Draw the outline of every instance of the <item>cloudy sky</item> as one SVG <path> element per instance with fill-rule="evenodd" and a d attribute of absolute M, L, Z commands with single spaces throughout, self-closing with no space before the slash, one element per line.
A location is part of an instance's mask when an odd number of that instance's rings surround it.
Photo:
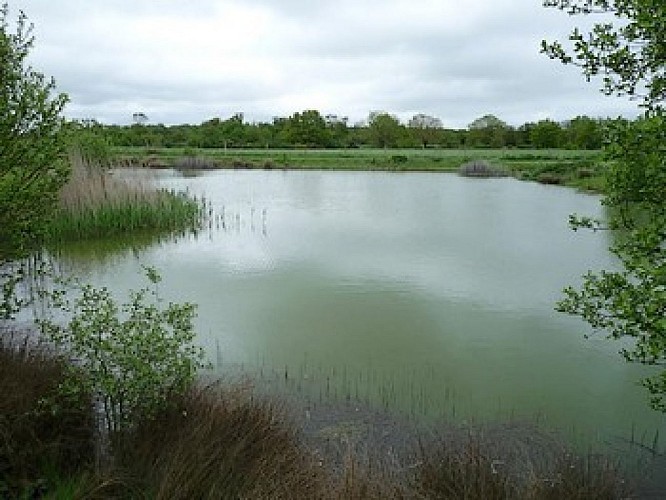
<path fill-rule="evenodd" d="M 447 127 L 464 127 L 477 117 L 491 113 L 513 125 L 545 118 L 562 120 L 584 114 L 591 116 L 635 116 L 637 106 L 623 98 L 606 97 L 598 91 L 599 82 L 586 83 L 575 67 L 566 67 L 538 53 L 541 39 L 564 40 L 574 25 L 583 26 L 587 20 L 542 7 L 541 0 L 31 0 L 9 0 L 12 19 L 22 9 L 35 26 L 36 44 L 30 60 L 39 71 L 56 78 L 59 89 L 71 95 L 67 113 L 71 118 L 93 118 L 105 123 L 130 123 L 134 112 L 144 112 L 152 123 L 197 123 L 213 117 L 225 118 L 242 111 L 248 121 L 270 121 L 273 116 L 285 116 L 308 108 L 348 117 L 352 123 L 365 119 L 372 110 L 386 110 L 404 120 L 419 112 L 439 117 Z"/>

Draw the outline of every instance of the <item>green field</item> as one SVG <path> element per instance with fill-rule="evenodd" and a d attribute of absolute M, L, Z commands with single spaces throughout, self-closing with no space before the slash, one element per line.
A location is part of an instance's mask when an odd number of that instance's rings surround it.
<path fill-rule="evenodd" d="M 600 151 L 564 150 L 478 149 L 313 149 L 242 149 L 144 148 L 121 147 L 113 149 L 114 156 L 125 165 L 144 166 L 156 168 L 208 168 L 352 170 L 454 172 L 467 162 L 475 160 L 484 160 L 495 166 L 504 168 L 510 175 L 520 179 L 576 187 L 581 189 L 599 191 L 603 188 L 602 176 L 603 168 Z"/>

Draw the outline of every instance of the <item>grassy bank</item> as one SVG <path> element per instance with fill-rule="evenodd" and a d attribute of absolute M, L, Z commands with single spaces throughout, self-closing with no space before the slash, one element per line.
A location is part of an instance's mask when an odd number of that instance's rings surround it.
<path fill-rule="evenodd" d="M 316 150 L 240 150 L 173 148 L 115 148 L 114 155 L 124 164 L 133 166 L 191 168 L 283 169 L 394 171 L 456 172 L 463 164 L 482 160 L 506 171 L 511 175 L 519 179 L 574 187 L 586 190 L 599 191 L 603 189 L 603 165 L 600 151 L 553 150 L 487 149 L 454 150 L 436 149 L 386 150 L 376 149 Z"/>
<path fill-rule="evenodd" d="M 399 424 L 390 424 L 377 440 L 358 438 L 346 431 L 354 423 L 347 417 L 324 428 L 309 428 L 315 416 L 280 399 L 258 397 L 251 380 L 243 379 L 197 388 L 171 400 L 171 406 L 153 418 L 141 420 L 131 431 L 112 437 L 112 459 L 104 470 L 95 467 L 94 451 L 95 422 L 90 405 L 80 399 L 59 399 L 56 387 L 63 381 L 65 362 L 33 344 L 9 342 L 5 332 L 0 348 L 0 495 L 11 497 L 82 498 L 256 498 L 372 499 L 396 498 L 541 499 L 626 498 L 629 489 L 614 463 L 603 457 L 576 457 L 553 434 L 516 423 L 485 428 L 459 427 L 444 424 L 432 429 L 401 429 Z M 392 417 L 355 408 L 354 420 L 378 428 Z M 406 437 L 402 446 L 395 445 L 395 440 L 382 441 L 393 433 Z"/>
<path fill-rule="evenodd" d="M 146 230 L 161 232 L 177 231 L 198 227 L 203 216 L 203 201 L 190 198 L 185 194 L 156 189 L 152 186 L 135 181 L 131 182 L 111 175 L 108 170 L 77 155 L 71 157 L 72 172 L 69 181 L 61 190 L 58 210 L 48 230 L 47 239 L 50 243 L 88 239 Z"/>

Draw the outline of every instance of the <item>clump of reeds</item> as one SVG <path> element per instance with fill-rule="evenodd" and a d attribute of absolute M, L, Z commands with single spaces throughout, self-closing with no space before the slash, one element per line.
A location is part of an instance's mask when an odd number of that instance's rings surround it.
<path fill-rule="evenodd" d="M 550 500 L 569 499 L 573 500 L 608 499 L 620 499 L 631 498 L 629 485 L 622 478 L 618 465 L 607 457 L 596 455 L 581 457 L 567 454 L 561 456 L 553 470 L 551 476 L 543 478 L 535 478 L 526 488 L 525 497 L 536 500 Z"/>
<path fill-rule="evenodd" d="M 460 175 L 468 177 L 480 177 L 484 178 L 497 177 L 504 177 L 508 175 L 507 171 L 500 167 L 495 166 L 484 160 L 474 160 L 465 163 L 459 167 L 458 171 Z"/>
<path fill-rule="evenodd" d="M 5 331 L 0 331 L 0 497 L 37 498 L 50 488 L 54 477 L 65 477 L 77 474 L 81 470 L 91 466 L 94 454 L 93 447 L 95 424 L 90 398 L 83 394 L 64 394 L 58 389 L 67 376 L 67 362 L 47 350 L 44 346 Z"/>
<path fill-rule="evenodd" d="M 470 439 L 466 446 L 457 449 L 441 442 L 432 452 L 423 451 L 423 461 L 415 481 L 417 489 L 427 498 L 484 499 L 488 500 L 518 498 L 518 493 L 505 474 L 498 473 L 494 467 L 495 463 L 492 459 L 481 452 L 479 444 Z"/>
<path fill-rule="evenodd" d="M 626 498 L 630 491 L 617 462 L 604 455 L 591 455 L 584 457 L 571 453 L 557 437 L 523 423 L 515 425 L 497 425 L 489 432 L 479 429 L 469 430 L 465 437 L 448 435 L 443 438 L 437 438 L 421 448 L 422 465 L 418 468 L 415 478 L 415 488 L 427 498 L 512 499 L 540 500 L 547 499 L 617 499 Z"/>
<path fill-rule="evenodd" d="M 202 202 L 191 198 L 185 194 L 159 189 L 136 181 L 132 182 L 118 178 L 110 174 L 107 169 L 87 161 L 79 155 L 73 155 L 71 159 L 72 171 L 70 179 L 60 192 L 60 207 L 50 227 L 48 238 L 52 241 L 61 241 L 94 238 L 145 229 L 160 231 L 170 231 L 199 227 L 203 216 Z"/>
<path fill-rule="evenodd" d="M 201 170 L 214 169 L 219 168 L 219 164 L 213 160 L 208 158 L 197 156 L 188 156 L 179 158 L 174 161 L 174 168 L 182 170 L 190 170 L 188 169 Z"/>
<path fill-rule="evenodd" d="M 294 427 L 287 422 L 276 407 L 267 402 L 254 399 L 238 389 L 225 390 L 215 387 L 196 389 L 174 400 L 172 406 L 153 418 L 142 421 L 132 432 L 116 437 L 116 460 L 140 481 L 143 490 L 149 492 L 153 498 L 185 499 L 196 498 L 322 498 L 325 488 L 324 474 L 303 448 Z"/>

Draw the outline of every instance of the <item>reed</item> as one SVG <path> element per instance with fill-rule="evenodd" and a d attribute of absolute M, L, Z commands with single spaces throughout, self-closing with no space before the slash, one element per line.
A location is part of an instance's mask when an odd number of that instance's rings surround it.
<path fill-rule="evenodd" d="M 210 159 L 202 156 L 188 156 L 179 158 L 174 161 L 173 166 L 175 169 L 184 170 L 190 169 L 199 170 L 204 170 L 220 168 L 220 163 Z"/>
<path fill-rule="evenodd" d="M 150 492 L 150 497 L 160 499 L 219 498 L 323 498 L 327 477 L 303 449 L 295 427 L 288 422 L 278 408 L 268 402 L 254 399 L 242 386 L 227 388 L 210 386 L 203 389 L 196 389 L 172 401 L 173 405 L 153 418 L 144 420 L 131 432 L 115 437 L 116 463 L 134 476 L 143 491 Z"/>
<path fill-rule="evenodd" d="M 49 242 L 59 242 L 111 236 L 141 230 L 163 231 L 167 232 L 200 227 L 204 216 L 204 202 L 190 197 L 183 193 L 157 189 L 152 186 L 134 181 L 124 180 L 112 175 L 104 168 L 88 161 L 80 155 L 71 155 L 72 172 L 70 179 L 60 192 L 59 210 L 50 226 L 48 237 Z"/>
<path fill-rule="evenodd" d="M 479 177 L 483 178 L 496 177 L 505 177 L 508 175 L 507 171 L 503 168 L 498 167 L 491 164 L 485 160 L 475 160 L 464 163 L 459 169 L 459 174 L 466 177 Z"/>
<path fill-rule="evenodd" d="M 496 424 L 489 427 L 471 427 L 467 429 L 449 429 L 434 432 L 428 443 L 422 444 L 420 453 L 421 465 L 416 472 L 415 487 L 425 498 L 496 499 L 524 499 L 528 500 L 557 499 L 613 499 L 628 498 L 631 492 L 617 460 L 601 454 L 578 455 L 570 451 L 556 434 L 550 433 L 523 422 Z"/>

